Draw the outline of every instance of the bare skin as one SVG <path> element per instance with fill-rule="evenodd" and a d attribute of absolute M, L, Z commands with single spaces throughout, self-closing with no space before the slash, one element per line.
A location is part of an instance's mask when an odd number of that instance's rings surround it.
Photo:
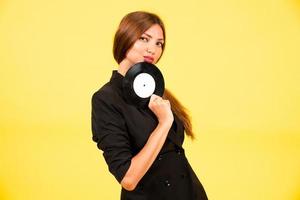
<path fill-rule="evenodd" d="M 138 183 L 148 170 L 151 166 L 156 158 L 162 147 L 165 141 L 174 119 L 171 109 L 169 101 L 163 99 L 159 96 L 153 94 L 150 99 L 149 105 L 148 106 L 150 109 L 157 117 L 159 122 L 157 126 L 148 139 L 147 143 L 145 145 L 138 154 L 133 157 L 131 161 L 131 164 L 127 172 L 121 182 L 122 187 L 127 190 L 130 191 L 134 190 Z"/>
<path fill-rule="evenodd" d="M 127 190 L 130 191 L 134 190 L 137 185 L 142 178 L 151 166 L 159 153 L 167 137 L 169 131 L 171 127 L 174 120 L 173 114 L 171 110 L 170 102 L 161 98 L 160 96 L 153 94 L 150 99 L 148 106 L 151 111 L 155 114 L 158 120 L 158 125 L 151 134 L 146 143 L 144 147 L 131 159 L 131 163 L 129 168 L 121 182 L 122 187 Z M 126 56 L 119 65 L 118 72 L 124 76 L 130 67 L 134 64 L 138 62 L 144 61 L 145 56 L 149 56 L 153 58 L 151 63 L 156 63 L 159 59 L 162 54 L 163 32 L 160 26 L 156 24 L 154 24 L 144 33 L 142 35 L 127 52 Z"/>

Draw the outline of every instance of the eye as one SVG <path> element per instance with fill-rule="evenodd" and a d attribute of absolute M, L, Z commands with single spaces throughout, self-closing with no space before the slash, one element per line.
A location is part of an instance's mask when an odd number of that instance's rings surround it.
<path fill-rule="evenodd" d="M 147 42 L 150 40 L 148 38 L 142 36 L 138 39 L 145 42 Z"/>
<path fill-rule="evenodd" d="M 163 43 L 162 42 L 158 42 L 156 43 L 159 47 L 163 47 Z"/>

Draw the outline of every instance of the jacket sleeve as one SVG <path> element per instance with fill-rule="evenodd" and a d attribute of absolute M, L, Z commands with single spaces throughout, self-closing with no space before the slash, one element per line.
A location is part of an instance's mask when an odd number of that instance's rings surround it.
<path fill-rule="evenodd" d="M 96 95 L 94 94 L 92 98 L 92 127 L 93 139 L 97 144 L 98 148 L 103 151 L 103 155 L 108 166 L 109 170 L 115 177 L 119 183 L 121 182 L 131 164 L 132 152 L 130 147 L 130 143 L 128 134 L 124 118 L 120 112 L 115 107 L 110 99 L 103 95 Z"/>

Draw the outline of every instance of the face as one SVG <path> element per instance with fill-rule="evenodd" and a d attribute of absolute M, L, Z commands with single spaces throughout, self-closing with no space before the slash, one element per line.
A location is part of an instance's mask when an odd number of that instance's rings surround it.
<path fill-rule="evenodd" d="M 140 37 L 127 52 L 125 59 L 121 62 L 125 61 L 128 65 L 129 66 L 131 66 L 136 63 L 145 61 L 154 64 L 157 62 L 160 57 L 162 53 L 162 48 L 164 41 L 162 28 L 157 24 L 154 24 L 140 36 Z"/>

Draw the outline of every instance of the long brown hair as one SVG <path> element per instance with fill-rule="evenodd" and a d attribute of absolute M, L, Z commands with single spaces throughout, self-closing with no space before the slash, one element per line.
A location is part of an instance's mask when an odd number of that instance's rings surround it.
<path fill-rule="evenodd" d="M 152 25 L 157 24 L 162 28 L 163 32 L 164 41 L 166 40 L 165 27 L 160 17 L 153 13 L 142 11 L 135 11 L 137 12 L 132 12 L 126 15 L 121 21 L 114 38 L 113 51 L 113 55 L 118 64 L 126 57 L 126 53 L 145 31 L 151 27 Z M 175 114 L 182 122 L 184 126 L 186 134 L 193 139 L 195 138 L 192 128 L 191 120 L 186 108 L 181 104 L 171 92 L 166 88 L 163 97 L 164 99 L 168 99 L 170 102 L 172 110 Z M 162 53 L 164 50 L 166 42 L 164 42 L 162 47 Z"/>

